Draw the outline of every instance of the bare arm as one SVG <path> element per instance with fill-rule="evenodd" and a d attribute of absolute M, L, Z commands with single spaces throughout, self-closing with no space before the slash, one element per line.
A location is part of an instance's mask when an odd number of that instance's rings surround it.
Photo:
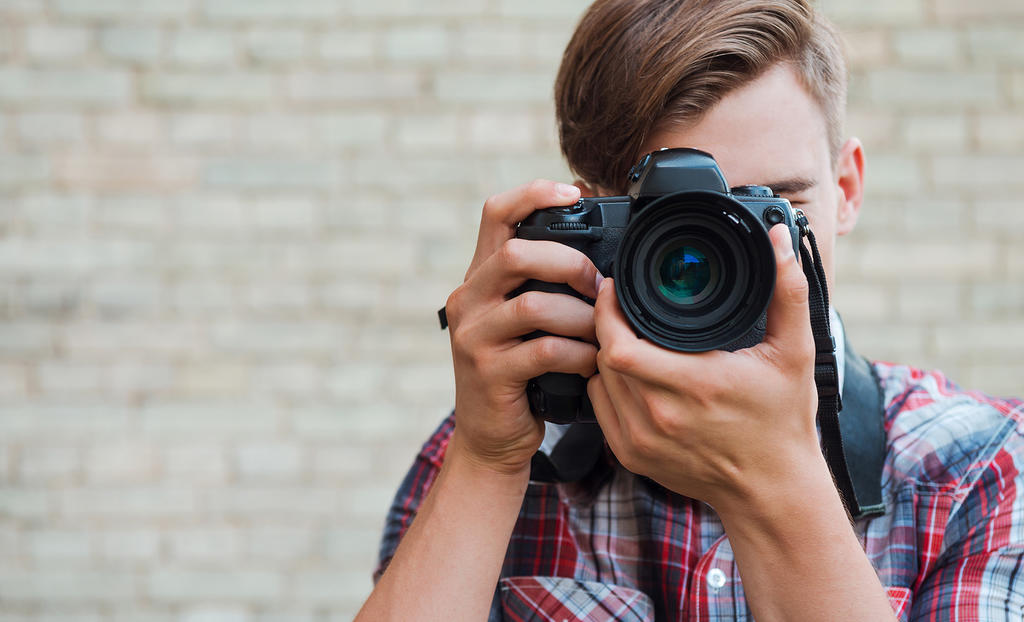
<path fill-rule="evenodd" d="M 508 294 L 528 279 L 567 284 L 591 298 L 596 295 L 597 270 L 582 252 L 556 242 L 514 240 L 515 224 L 540 207 L 571 204 L 580 197 L 574 186 L 538 181 L 490 199 L 484 207 L 476 253 L 464 283 L 446 301 L 456 386 L 455 428 L 440 472 L 390 564 L 359 615 L 359 620 L 484 620 L 492 600 L 507 546 L 527 488 L 531 460 L 543 438 L 544 424 L 530 413 L 525 391 L 528 379 L 553 371 L 589 376 L 597 370 L 593 309 L 583 301 L 568 295 L 531 291 L 511 298 Z M 552 335 L 525 341 L 521 337 L 539 329 Z"/>

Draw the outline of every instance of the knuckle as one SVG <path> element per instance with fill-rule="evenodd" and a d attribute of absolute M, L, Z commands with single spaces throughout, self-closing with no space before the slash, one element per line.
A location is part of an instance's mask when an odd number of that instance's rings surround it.
<path fill-rule="evenodd" d="M 527 193 L 532 197 L 539 198 L 543 195 L 546 195 L 550 190 L 551 186 L 551 182 L 543 179 L 535 179 L 528 183 L 526 187 Z"/>
<path fill-rule="evenodd" d="M 544 301 L 537 291 L 527 291 L 516 297 L 513 302 L 514 306 L 513 310 L 517 317 L 538 319 L 545 311 Z"/>
<path fill-rule="evenodd" d="M 502 203 L 500 195 L 490 195 L 484 202 L 482 209 L 482 216 L 484 220 L 492 220 L 500 218 L 501 207 Z"/>
<path fill-rule="evenodd" d="M 525 241 L 518 238 L 511 238 L 504 242 L 499 252 L 501 253 L 500 258 L 503 264 L 510 268 L 516 268 L 522 263 L 525 253 Z"/>
<path fill-rule="evenodd" d="M 465 295 L 464 286 L 460 286 L 451 293 L 446 300 L 445 305 L 445 313 L 448 319 L 449 324 L 453 325 L 455 321 L 461 314 L 463 306 L 463 302 Z"/>
<path fill-rule="evenodd" d="M 549 336 L 545 336 L 534 340 L 533 353 L 536 362 L 542 365 L 549 365 L 563 355 L 564 349 L 559 338 Z"/>
<path fill-rule="evenodd" d="M 598 355 L 598 359 L 601 366 L 619 373 L 627 373 L 632 370 L 635 364 L 634 355 L 621 346 L 613 344 L 607 347 L 602 347 Z"/>

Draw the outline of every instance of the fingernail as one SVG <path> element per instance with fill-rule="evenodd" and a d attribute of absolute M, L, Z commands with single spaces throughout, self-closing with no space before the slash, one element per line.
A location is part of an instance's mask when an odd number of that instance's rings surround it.
<path fill-rule="evenodd" d="M 577 187 L 569 184 L 561 183 L 557 183 L 556 186 L 556 190 L 558 194 L 567 198 L 571 198 L 575 197 L 580 193 Z"/>
<path fill-rule="evenodd" d="M 595 291 L 599 294 L 601 290 L 601 286 L 604 279 L 603 275 L 597 273 L 595 280 Z"/>

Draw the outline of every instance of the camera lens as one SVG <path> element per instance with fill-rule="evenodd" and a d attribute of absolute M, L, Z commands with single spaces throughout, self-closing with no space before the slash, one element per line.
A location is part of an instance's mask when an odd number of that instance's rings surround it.
<path fill-rule="evenodd" d="M 708 293 L 714 290 L 719 278 L 719 263 L 714 256 L 713 252 L 697 239 L 683 239 L 668 245 L 659 254 L 656 279 L 658 291 L 671 303 L 681 305 L 694 304 L 706 298 Z"/>
<path fill-rule="evenodd" d="M 775 261 L 767 230 L 759 218 L 741 203 L 727 195 L 710 191 L 685 191 L 663 196 L 645 207 L 632 218 L 620 242 L 614 268 L 616 290 L 623 312 L 638 333 L 661 346 L 681 351 L 701 351 L 747 347 L 760 341 L 764 334 L 758 332 L 774 287 Z"/>

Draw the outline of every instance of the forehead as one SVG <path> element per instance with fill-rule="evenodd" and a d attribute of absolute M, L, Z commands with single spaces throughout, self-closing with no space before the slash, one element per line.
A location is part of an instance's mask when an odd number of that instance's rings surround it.
<path fill-rule="evenodd" d="M 831 166 L 825 120 L 819 106 L 800 84 L 795 72 L 786 65 L 778 65 L 747 85 L 730 93 L 693 125 L 665 129 L 657 133 L 645 144 L 644 153 L 667 147 L 692 147 L 712 153 L 731 186 L 755 184 L 798 177 L 817 179 Z"/>

